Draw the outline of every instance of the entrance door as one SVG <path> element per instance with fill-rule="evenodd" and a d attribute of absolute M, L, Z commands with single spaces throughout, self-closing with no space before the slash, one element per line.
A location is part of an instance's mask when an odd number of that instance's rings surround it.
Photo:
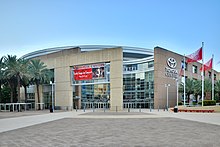
<path fill-rule="evenodd" d="M 109 103 L 110 85 L 111 84 L 94 84 L 90 85 L 82 85 L 81 92 L 81 97 L 82 108 L 84 108 L 84 106 L 89 107 L 90 107 L 90 104 L 93 104 L 93 107 L 96 108 L 103 108 L 105 106 L 109 106 L 109 105 L 105 103 Z"/>

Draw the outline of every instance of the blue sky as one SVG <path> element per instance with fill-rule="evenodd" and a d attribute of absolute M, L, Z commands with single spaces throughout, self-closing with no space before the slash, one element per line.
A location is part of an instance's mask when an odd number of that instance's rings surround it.
<path fill-rule="evenodd" d="M 216 65 L 220 59 L 220 0 L 0 0 L 0 16 L 1 20 L 0 27 L 0 57 L 7 54 L 21 56 L 27 53 L 41 49 L 60 46 L 91 45 L 121 45 L 148 48 L 153 49 L 156 45 L 178 53 L 187 55 L 192 53 L 201 47 L 202 42 L 204 42 L 204 58 L 205 62 L 209 60 L 214 53 L 214 68 L 220 71 L 220 64 Z"/>

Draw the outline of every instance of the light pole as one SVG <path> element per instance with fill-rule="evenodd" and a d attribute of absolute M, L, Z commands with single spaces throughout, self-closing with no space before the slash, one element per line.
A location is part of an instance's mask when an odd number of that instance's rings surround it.
<path fill-rule="evenodd" d="M 54 102 L 54 96 L 53 93 L 54 93 L 54 87 L 53 86 L 54 86 L 54 83 L 51 80 L 50 83 L 52 87 L 52 102 L 51 103 L 52 106 L 51 106 L 52 108 L 50 108 L 50 110 L 52 112 L 54 111 L 54 103 L 53 103 Z M 52 110 L 51 110 L 52 109 Z"/>
<path fill-rule="evenodd" d="M 176 79 L 177 89 L 177 102 L 176 106 L 178 107 L 178 85 L 179 81 L 178 83 L 178 78 Z"/>
<path fill-rule="evenodd" d="M 165 86 L 167 90 L 167 107 L 166 105 L 167 108 L 167 112 L 168 110 L 168 89 L 170 85 L 171 84 L 165 84 Z"/>
<path fill-rule="evenodd" d="M 178 86 L 179 82 L 178 81 L 178 77 L 174 78 L 175 82 L 176 80 L 176 85 L 177 91 L 176 92 L 177 96 L 176 100 L 177 100 L 176 106 L 178 107 Z"/>

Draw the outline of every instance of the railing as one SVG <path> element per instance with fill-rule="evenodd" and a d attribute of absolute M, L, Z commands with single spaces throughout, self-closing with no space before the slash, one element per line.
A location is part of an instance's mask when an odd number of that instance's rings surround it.
<path fill-rule="evenodd" d="M 0 111 L 10 111 L 8 112 L 12 111 L 13 111 L 13 112 L 17 110 L 17 111 L 21 111 L 22 107 L 22 105 L 25 111 L 27 110 L 27 106 L 30 106 L 31 110 L 32 108 L 32 104 L 30 103 L 0 103 Z"/>
<path fill-rule="evenodd" d="M 82 107 L 80 108 L 84 109 L 85 106 L 85 109 L 90 108 L 90 109 L 97 108 L 109 108 L 110 106 L 110 104 L 106 102 L 82 102 Z"/>
<path fill-rule="evenodd" d="M 151 107 L 146 109 L 147 108 L 142 108 L 141 106 L 138 108 L 123 108 L 123 106 L 110 106 L 109 108 L 105 107 L 101 108 L 95 107 L 95 105 L 92 106 L 94 107 L 87 108 L 85 104 L 83 108 L 82 106 L 80 110 L 86 112 L 86 111 L 91 112 L 129 112 L 127 113 L 132 112 L 130 113 L 135 112 L 135 113 L 138 112 L 151 112 L 153 111 L 153 107 L 152 109 Z M 76 113 L 79 110 L 76 106 L 75 109 Z"/>

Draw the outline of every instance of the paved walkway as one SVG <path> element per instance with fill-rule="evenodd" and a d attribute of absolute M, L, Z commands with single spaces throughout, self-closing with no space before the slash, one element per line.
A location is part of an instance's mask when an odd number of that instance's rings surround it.
<path fill-rule="evenodd" d="M 182 112 L 174 113 L 170 111 L 169 112 L 165 111 L 153 111 L 152 114 L 154 114 L 158 115 L 162 117 L 169 117 L 182 119 L 189 120 L 193 121 L 206 123 L 211 124 L 220 125 L 220 113 L 198 113 Z"/>
<path fill-rule="evenodd" d="M 10 114 L 8 115 L 13 115 L 9 113 L 15 113 L 14 114 L 14 118 L 13 116 L 10 118 L 0 119 L 0 132 L 3 132 L 12 130 L 21 128 L 38 124 L 40 124 L 48 122 L 65 118 L 76 116 L 80 114 L 80 112 L 76 113 L 71 112 L 63 112 L 53 113 L 49 113 L 49 111 L 48 110 L 46 114 L 45 111 L 42 111 L 41 113 L 38 111 L 35 112 L 38 114 L 34 115 L 29 115 L 30 112 L 26 111 L 27 112 L 2 112 L 4 113 L 8 113 Z M 34 112 L 30 113 L 33 114 L 34 114 Z M 1 112 L 0 114 L 1 116 Z M 19 116 L 20 115 L 22 116 Z"/>
<path fill-rule="evenodd" d="M 150 111 L 145 109 L 146 110 L 141 110 L 141 112 L 138 111 L 140 110 L 133 110 L 133 112 L 92 112 L 92 110 L 86 110 L 86 112 L 85 112 L 81 110 L 75 111 L 59 112 L 59 111 L 55 113 L 49 113 L 49 111 L 40 111 L 12 112 L 4 112 L 0 113 L 0 133 L 3 132 L 12 130 L 25 127 L 43 123 L 61 119 L 66 118 L 156 118 L 169 117 L 182 119 L 194 121 L 198 122 L 202 122 L 210 124 L 220 125 L 220 113 L 188 113 L 182 112 L 176 113 L 170 112 L 172 111 L 154 110 Z"/>
<path fill-rule="evenodd" d="M 81 111 L 63 112 L 58 112 L 54 113 L 44 112 L 41 114 L 26 116 L 25 112 L 16 113 L 14 117 L 8 118 L 4 118 L 0 119 L 0 145 L 5 147 L 14 146 L 61 146 L 59 147 L 68 146 L 81 146 L 85 147 L 96 146 L 100 146 L 119 147 L 123 146 L 127 147 L 140 146 L 171 146 L 175 147 L 196 146 L 207 146 L 218 147 L 220 143 L 219 137 L 220 135 L 220 113 L 212 113 L 208 114 L 198 113 L 176 113 L 164 111 L 159 111 L 155 110 L 151 112 L 147 110 L 132 112 L 91 112 L 91 110 L 85 112 Z M 7 112 L 0 113 L 0 118 L 3 113 L 4 116 Z"/>

